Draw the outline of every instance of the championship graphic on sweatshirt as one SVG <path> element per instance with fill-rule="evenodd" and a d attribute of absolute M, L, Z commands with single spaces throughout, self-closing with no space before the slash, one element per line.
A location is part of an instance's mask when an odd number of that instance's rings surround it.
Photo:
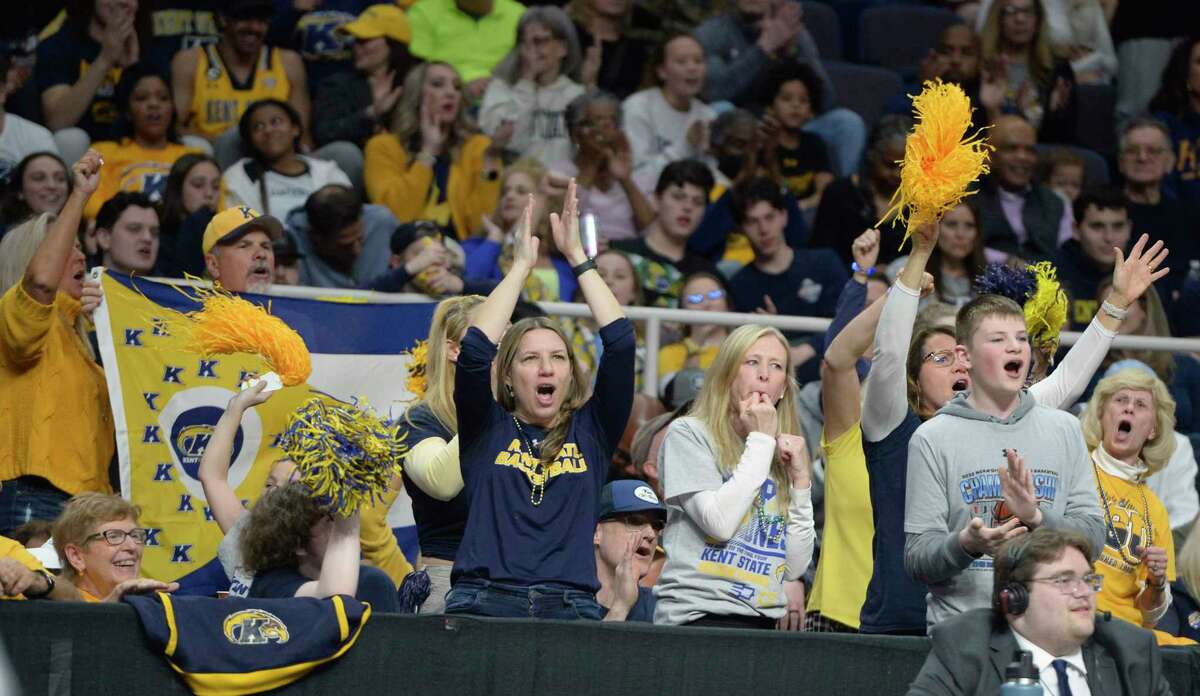
<path fill-rule="evenodd" d="M 999 474 L 999 467 L 1007 465 L 1007 456 L 1002 449 L 996 461 L 996 467 L 967 472 L 961 475 L 959 483 L 959 491 L 964 504 L 970 512 L 971 517 L 979 517 L 986 527 L 994 527 L 1002 525 L 1015 516 L 1005 500 Z M 1056 471 L 1034 469 L 1031 473 L 1036 498 L 1040 507 L 1045 503 L 1053 504 L 1056 499 L 1059 482 L 1059 475 Z M 972 562 L 970 569 L 985 569 L 990 571 L 992 567 L 992 557 L 984 556 Z"/>

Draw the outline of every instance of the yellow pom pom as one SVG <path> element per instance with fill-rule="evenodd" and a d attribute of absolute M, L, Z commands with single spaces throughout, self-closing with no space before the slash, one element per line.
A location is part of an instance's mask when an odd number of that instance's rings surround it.
<path fill-rule="evenodd" d="M 912 231 L 924 225 L 935 223 L 967 195 L 967 187 L 980 176 L 989 172 L 987 161 L 991 147 L 984 141 L 981 132 L 966 138 L 967 130 L 971 124 L 971 102 L 959 86 L 937 80 L 925 82 L 922 92 L 912 99 L 917 122 L 906 141 L 905 156 L 901 164 L 901 183 L 880 223 L 894 215 L 899 222 L 906 223 L 905 242 Z"/>
<path fill-rule="evenodd" d="M 1067 319 L 1068 301 L 1056 276 L 1056 270 L 1050 262 L 1044 261 L 1027 267 L 1036 275 L 1037 282 L 1036 289 L 1023 305 L 1028 335 L 1032 345 L 1052 353 L 1057 351 L 1061 329 Z"/>
<path fill-rule="evenodd" d="M 215 288 L 196 288 L 196 299 L 202 303 L 202 309 L 165 320 L 166 330 L 188 350 L 205 355 L 248 353 L 260 355 L 287 387 L 305 383 L 312 371 L 311 356 L 301 336 L 262 307 L 235 296 L 226 290 Z"/>
<path fill-rule="evenodd" d="M 427 386 L 427 366 L 428 340 L 419 340 L 408 353 L 411 359 L 408 365 L 408 376 L 406 384 L 407 390 L 414 395 L 415 400 L 423 400 Z"/>

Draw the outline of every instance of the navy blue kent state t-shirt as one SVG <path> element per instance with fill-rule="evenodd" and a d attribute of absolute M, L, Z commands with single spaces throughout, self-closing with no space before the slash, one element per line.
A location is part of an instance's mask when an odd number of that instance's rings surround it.
<path fill-rule="evenodd" d="M 449 501 L 443 501 L 426 494 L 409 478 L 406 466 L 402 475 L 405 489 L 412 501 L 413 514 L 416 522 L 420 547 L 422 556 L 453 561 L 460 545 L 466 525 L 468 506 L 466 492 L 462 491 Z M 407 434 L 405 441 L 410 449 L 425 439 L 435 437 L 449 442 L 454 436 L 437 418 L 426 404 L 421 404 L 409 411 L 402 424 Z"/>
<path fill-rule="evenodd" d="M 542 501 L 536 506 L 531 503 L 531 482 L 537 471 L 537 462 L 522 444 L 512 415 L 491 398 L 490 369 L 498 348 L 477 328 L 471 327 L 464 338 L 457 362 L 454 394 L 459 425 L 460 463 L 470 507 L 466 529 L 451 578 L 479 578 L 522 586 L 556 581 L 591 593 L 598 590 L 593 544 L 600 492 L 630 412 L 634 391 L 635 340 L 632 324 L 623 317 L 600 329 L 603 350 L 591 399 L 573 415 L 564 444 L 555 462 L 549 468 Z M 542 441 L 546 430 L 521 423 L 528 438 Z"/>

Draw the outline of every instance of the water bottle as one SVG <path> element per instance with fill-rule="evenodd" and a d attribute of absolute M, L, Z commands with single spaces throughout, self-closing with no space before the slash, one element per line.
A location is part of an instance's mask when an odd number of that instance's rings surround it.
<path fill-rule="evenodd" d="M 1032 663 L 1032 653 L 1019 650 L 1014 655 L 1014 661 L 1007 666 L 1005 672 L 1005 681 L 1000 690 L 1001 696 L 1043 696 L 1043 690 L 1040 683 L 1039 673 Z"/>

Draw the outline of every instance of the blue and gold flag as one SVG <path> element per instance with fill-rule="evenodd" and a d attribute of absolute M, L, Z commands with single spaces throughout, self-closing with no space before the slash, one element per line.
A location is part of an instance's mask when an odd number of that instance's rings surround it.
<path fill-rule="evenodd" d="M 104 300 L 94 317 L 115 420 L 122 495 L 141 508 L 141 523 L 148 531 L 142 574 L 162 581 L 179 581 L 183 593 L 210 594 L 229 585 L 215 554 L 222 535 L 206 504 L 197 475 L 200 459 L 218 419 L 245 379 L 269 371 L 262 358 L 248 354 L 205 356 L 183 350 L 167 336 L 161 320 L 173 310 L 186 313 L 200 308 L 189 288 L 106 272 L 102 280 Z M 246 412 L 235 440 L 228 481 L 248 506 L 260 495 L 271 463 L 283 457 L 278 441 L 291 413 L 317 390 L 347 401 L 359 400 L 387 418 L 399 417 L 411 395 L 406 389 L 408 350 L 428 334 L 434 303 L 380 303 L 330 296 L 337 292 L 310 288 L 311 298 L 244 295 L 247 300 L 262 304 L 300 334 L 312 355 L 313 372 L 307 384 L 281 389 L 270 400 Z M 409 499 L 401 493 L 388 518 L 409 560 L 416 561 L 417 546 Z"/>

